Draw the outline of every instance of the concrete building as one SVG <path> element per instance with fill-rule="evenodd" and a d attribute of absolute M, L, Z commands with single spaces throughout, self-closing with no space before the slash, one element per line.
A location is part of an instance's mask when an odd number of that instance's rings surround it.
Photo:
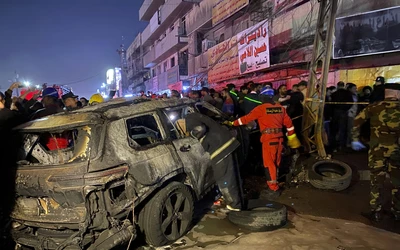
<path fill-rule="evenodd" d="M 192 0 L 145 0 L 139 12 L 140 20 L 150 22 L 142 33 L 143 59 L 143 66 L 150 70 L 150 79 L 145 82 L 146 91 L 161 92 L 171 89 L 182 90 L 189 87 L 196 89 L 206 86 L 220 90 L 228 83 L 234 83 L 237 87 L 252 80 L 257 83 L 272 82 L 275 88 L 284 83 L 290 87 L 299 81 L 308 79 L 309 65 L 312 56 L 314 35 L 319 8 L 318 0 Z M 328 84 L 334 84 L 340 80 L 347 82 L 353 82 L 361 86 L 373 83 L 378 74 L 390 79 L 400 79 L 400 58 L 400 19 L 398 21 L 400 0 L 341 0 L 337 14 L 334 50 Z M 366 32 L 356 32 L 359 28 L 354 28 L 354 32 L 342 32 L 344 27 L 354 25 Z M 346 21 L 349 15 L 357 22 Z M 371 22 L 364 23 L 364 19 Z"/>
<path fill-rule="evenodd" d="M 127 50 L 127 77 L 130 84 L 128 90 L 129 88 L 130 93 L 137 93 L 141 91 L 145 91 L 145 81 L 150 80 L 150 70 L 144 67 L 143 60 L 144 53 L 142 42 L 142 33 L 139 33 L 134 40 Z"/>
<path fill-rule="evenodd" d="M 189 75 L 195 88 L 206 86 L 219 90 L 225 87 L 227 83 L 234 83 L 237 87 L 251 80 L 258 83 L 272 82 L 275 88 L 284 83 L 290 87 L 302 80 L 308 80 L 309 63 L 313 52 L 313 43 L 319 7 L 317 0 L 236 0 L 229 7 L 221 8 L 233 2 L 229 0 L 204 0 L 198 5 L 194 6 L 187 16 L 187 31 L 189 39 Z M 339 31 L 340 19 L 347 16 L 359 15 L 356 20 L 361 23 L 366 20 L 364 26 L 371 25 L 366 21 L 377 22 L 381 20 L 388 20 L 391 24 L 388 33 L 381 24 L 382 31 L 375 31 L 369 34 L 370 38 L 361 38 L 365 44 L 370 44 L 356 50 L 360 52 L 353 55 L 341 57 L 334 53 L 332 61 L 328 84 L 335 84 L 340 80 L 347 82 L 353 82 L 360 86 L 373 84 L 376 76 L 382 75 L 393 81 L 400 79 L 399 69 L 400 59 L 399 55 L 400 43 L 400 36 L 394 35 L 400 32 L 400 21 L 395 18 L 399 9 L 400 0 L 379 0 L 375 1 L 361 0 L 341 0 L 339 5 L 336 24 Z M 241 45 L 240 38 L 254 38 L 260 28 L 266 25 L 268 40 L 259 42 L 265 42 L 269 58 L 268 63 L 259 63 L 255 57 L 249 60 L 249 54 L 245 51 L 255 51 L 251 44 L 247 46 Z M 356 46 L 360 38 L 350 38 L 351 34 L 346 34 L 345 40 Z M 384 36 L 385 32 L 393 35 L 386 42 Z M 256 67 L 252 69 L 245 65 L 252 61 Z M 336 32 L 336 40 L 344 36 Z M 340 45 L 336 41 L 335 49 Z"/>
<path fill-rule="evenodd" d="M 155 0 L 145 0 L 142 5 L 139 11 L 139 17 L 141 21 L 148 21 L 149 23 L 142 33 L 142 43 L 144 50 L 143 63 L 144 67 L 150 69 L 151 78 L 145 82 L 146 91 L 150 91 L 156 93 L 168 92 L 174 86 L 190 85 L 186 80 L 188 77 L 188 40 L 186 28 L 186 15 L 188 11 L 192 9 L 193 5 L 201 1 L 198 0 L 167 0 L 163 1 Z"/>

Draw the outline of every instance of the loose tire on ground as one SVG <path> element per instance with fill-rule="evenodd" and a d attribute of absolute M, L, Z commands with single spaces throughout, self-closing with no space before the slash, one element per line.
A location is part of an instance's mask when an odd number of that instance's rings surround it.
<path fill-rule="evenodd" d="M 191 226 L 193 215 L 193 196 L 189 188 L 185 185 L 179 182 L 172 182 L 159 191 L 158 191 L 144 207 L 139 216 L 139 225 L 141 230 L 145 235 L 146 241 L 148 244 L 156 247 L 171 244 L 187 233 Z"/>
<path fill-rule="evenodd" d="M 329 190 L 340 191 L 347 189 L 350 185 L 352 178 L 352 170 L 349 165 L 340 161 L 334 160 L 322 160 L 317 162 L 316 162 L 308 173 L 310 182 L 310 184 L 316 188 Z"/>
<path fill-rule="evenodd" d="M 287 211 L 286 207 L 282 204 L 276 202 L 265 200 L 258 199 L 260 200 L 249 200 L 247 208 L 248 209 L 238 212 L 231 211 L 228 216 L 229 220 L 234 224 L 240 227 L 248 230 L 257 232 L 274 230 L 286 225 L 287 221 Z"/>

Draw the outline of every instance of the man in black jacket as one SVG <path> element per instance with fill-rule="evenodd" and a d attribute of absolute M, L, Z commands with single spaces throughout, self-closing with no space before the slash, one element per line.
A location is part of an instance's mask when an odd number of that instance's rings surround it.
<path fill-rule="evenodd" d="M 249 89 L 250 87 L 250 93 L 248 93 L 244 98 L 243 103 L 242 107 L 243 106 L 244 115 L 246 115 L 250 113 L 253 109 L 262 103 L 259 98 L 259 94 L 257 93 L 257 89 L 259 85 L 252 83 L 254 84 L 250 84 Z"/>
<path fill-rule="evenodd" d="M 191 113 L 185 117 L 186 126 L 186 130 L 190 132 L 190 134 L 200 140 L 204 150 L 210 153 L 212 168 L 213 166 L 214 177 L 227 204 L 227 209 L 237 211 L 241 209 L 241 198 L 239 190 L 239 183 L 237 169 L 234 165 L 238 163 L 234 159 L 232 154 L 240 144 L 231 134 L 229 130 L 210 118 L 199 113 Z"/>
<path fill-rule="evenodd" d="M 338 103 L 349 103 L 347 104 L 333 104 L 329 106 L 332 110 L 332 116 L 331 127 L 329 137 L 329 144 L 332 150 L 335 150 L 337 147 L 336 136 L 339 132 L 339 141 L 340 149 L 345 149 L 347 144 L 347 129 L 348 111 L 352 106 L 352 104 L 353 100 L 352 93 L 346 89 L 344 82 L 339 82 L 337 85 L 337 91 L 331 95 L 331 101 Z"/>
<path fill-rule="evenodd" d="M 370 102 L 371 103 L 377 102 L 379 101 L 383 101 L 385 97 L 385 88 L 384 83 L 385 85 L 385 81 L 384 77 L 380 76 L 379 75 L 376 79 L 375 84 L 373 87 L 373 91 L 371 95 Z"/>

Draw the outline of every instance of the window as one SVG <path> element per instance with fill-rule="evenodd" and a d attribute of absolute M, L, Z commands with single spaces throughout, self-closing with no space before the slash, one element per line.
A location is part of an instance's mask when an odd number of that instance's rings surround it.
<path fill-rule="evenodd" d="M 172 57 L 171 60 L 171 68 L 175 66 L 175 57 Z"/>
<path fill-rule="evenodd" d="M 161 23 L 161 7 L 157 10 L 158 24 L 159 26 Z"/>
<path fill-rule="evenodd" d="M 186 24 L 186 17 L 183 17 L 181 20 L 181 34 L 179 35 L 187 35 Z"/>
<path fill-rule="evenodd" d="M 98 139 L 91 138 L 90 134 L 98 131 L 102 127 L 93 127 L 85 126 L 74 129 L 70 129 L 56 132 L 46 132 L 22 134 L 23 138 L 22 147 L 19 152 L 18 159 L 19 164 L 26 165 L 57 165 L 75 162 L 87 161 L 91 157 L 96 157 L 97 148 L 93 145 L 98 145 Z M 89 154 L 89 149 L 91 153 Z"/>
<path fill-rule="evenodd" d="M 129 145 L 132 147 L 141 147 L 151 145 L 156 143 L 162 141 L 162 135 L 155 118 L 153 115 L 145 115 L 137 117 L 131 118 L 126 121 L 128 131 L 129 139 Z"/>
<path fill-rule="evenodd" d="M 221 42 L 225 41 L 224 33 L 223 32 L 220 36 L 218 43 L 223 43 Z"/>
<path fill-rule="evenodd" d="M 163 67 L 164 65 L 164 72 L 168 71 L 167 70 L 167 62 L 168 61 L 164 62 Z"/>
<path fill-rule="evenodd" d="M 166 124 L 168 131 L 167 133 L 170 139 L 177 139 L 180 137 L 184 137 L 186 136 L 184 130 L 183 132 L 183 128 L 178 124 L 180 124 L 178 120 L 185 118 L 189 111 L 188 108 L 190 107 L 176 107 L 174 108 L 168 108 L 164 110 L 163 109 L 164 117 L 165 121 L 166 119 Z"/>

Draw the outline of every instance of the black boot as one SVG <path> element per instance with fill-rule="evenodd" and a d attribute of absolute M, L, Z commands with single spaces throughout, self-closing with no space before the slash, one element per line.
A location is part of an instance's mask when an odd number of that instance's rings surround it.
<path fill-rule="evenodd" d="M 400 221 L 400 212 L 397 212 L 393 211 L 392 214 L 395 221 Z"/>
<path fill-rule="evenodd" d="M 278 199 L 281 194 L 281 190 L 279 189 L 276 191 L 271 190 L 271 189 L 268 188 L 263 190 L 260 193 L 260 199 L 264 199 L 273 201 L 277 199 Z"/>
<path fill-rule="evenodd" d="M 362 215 L 370 220 L 375 222 L 379 222 L 382 221 L 383 217 L 382 211 L 372 211 L 368 213 L 362 213 Z"/>

